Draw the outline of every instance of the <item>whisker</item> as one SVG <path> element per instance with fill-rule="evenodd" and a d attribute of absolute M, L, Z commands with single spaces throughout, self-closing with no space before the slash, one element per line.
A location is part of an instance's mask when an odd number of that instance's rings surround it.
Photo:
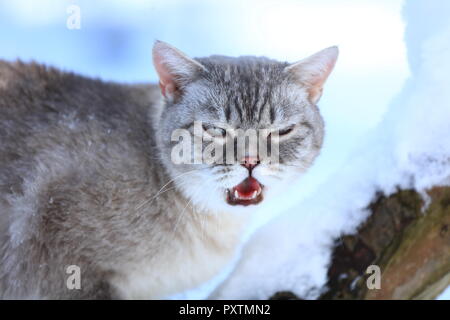
<path fill-rule="evenodd" d="M 143 201 L 142 203 L 135 207 L 135 210 L 140 210 L 144 205 L 148 204 L 150 205 L 152 201 L 158 197 L 161 193 L 164 188 L 177 179 L 188 174 L 192 173 L 197 172 L 203 168 L 199 168 L 201 169 L 196 169 L 189 171 L 183 173 L 171 179 L 165 184 L 161 187 L 159 191 L 154 196 Z"/>
<path fill-rule="evenodd" d="M 305 166 L 301 165 L 286 164 L 283 164 L 283 166 L 295 167 L 296 168 L 306 169 Z"/>
<path fill-rule="evenodd" d="M 174 226 L 173 231 L 174 236 L 176 232 L 176 230 L 188 207 L 192 202 L 193 197 L 194 195 L 195 196 L 202 191 L 202 190 L 199 186 L 193 196 L 190 197 L 190 198 L 180 214 Z M 207 183 L 213 181 L 210 179 L 205 182 Z M 194 217 L 198 215 L 196 213 L 194 216 Z M 193 206 L 191 206 L 193 210 Z M 195 212 L 195 210 L 194 210 L 194 214 Z"/>
<path fill-rule="evenodd" d="M 181 213 L 178 217 L 175 223 L 173 230 L 173 233 L 175 236 L 176 230 L 187 208 L 191 202 L 193 197 L 192 198 L 191 196 L 186 205 L 183 209 Z M 198 188 L 197 191 L 198 193 L 200 190 L 200 188 Z M 197 194 L 196 192 L 195 196 Z"/>

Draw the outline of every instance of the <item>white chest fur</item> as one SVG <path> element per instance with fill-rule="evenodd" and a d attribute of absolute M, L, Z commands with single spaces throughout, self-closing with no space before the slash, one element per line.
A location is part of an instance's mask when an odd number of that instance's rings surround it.
<path fill-rule="evenodd" d="M 214 277 L 232 259 L 240 239 L 240 235 L 247 219 L 233 215 L 223 214 L 224 215 L 206 216 L 197 225 L 192 221 L 184 227 L 183 236 L 176 237 L 154 256 L 136 260 L 126 263 L 119 268 L 117 276 L 112 279 L 112 283 L 117 289 L 121 297 L 125 299 L 154 299 L 163 298 L 195 287 Z"/>

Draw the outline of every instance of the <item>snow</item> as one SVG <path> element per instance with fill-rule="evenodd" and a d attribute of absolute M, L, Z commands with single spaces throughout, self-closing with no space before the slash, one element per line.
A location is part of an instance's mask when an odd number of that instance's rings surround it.
<path fill-rule="evenodd" d="M 279 291 L 289 290 L 304 298 L 316 298 L 325 284 L 327 267 L 330 261 L 331 247 L 334 240 L 343 234 L 352 232 L 367 216 L 368 212 L 364 209 L 370 202 L 376 190 L 389 194 L 397 187 L 412 188 L 422 191 L 434 185 L 450 185 L 450 80 L 448 76 L 450 69 L 450 2 L 433 0 L 425 2 L 410 1 L 405 5 L 404 14 L 406 22 L 406 43 L 412 74 L 405 84 L 403 89 L 389 105 L 388 110 L 380 124 L 366 136 L 343 165 L 309 197 L 296 205 L 271 223 L 258 230 L 244 249 L 241 260 L 230 277 L 215 294 L 213 298 L 254 299 L 264 299 Z M 414 36 L 417 30 L 428 30 L 419 37 Z M 322 157 L 333 157 L 332 153 L 325 152 Z M 425 13 L 434 18 L 427 20 Z M 440 298 L 449 297 L 444 294 Z"/>
<path fill-rule="evenodd" d="M 450 300 L 450 286 L 440 294 L 437 298 L 437 300 Z"/>

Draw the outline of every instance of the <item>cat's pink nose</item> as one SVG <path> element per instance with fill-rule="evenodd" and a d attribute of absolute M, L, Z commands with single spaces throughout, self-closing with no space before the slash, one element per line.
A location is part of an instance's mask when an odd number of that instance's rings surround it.
<path fill-rule="evenodd" d="M 244 157 L 241 162 L 241 165 L 245 167 L 251 172 L 252 169 L 257 166 L 260 162 L 260 161 L 258 157 Z"/>

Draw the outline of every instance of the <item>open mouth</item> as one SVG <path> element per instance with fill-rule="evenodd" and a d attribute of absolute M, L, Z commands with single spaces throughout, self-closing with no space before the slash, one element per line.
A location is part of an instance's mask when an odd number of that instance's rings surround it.
<path fill-rule="evenodd" d="M 233 205 L 243 205 L 245 206 L 260 203 L 263 199 L 262 191 L 263 187 L 259 182 L 259 181 L 254 178 L 250 176 L 244 180 L 239 184 L 227 190 L 227 196 L 226 200 L 228 204 Z"/>

